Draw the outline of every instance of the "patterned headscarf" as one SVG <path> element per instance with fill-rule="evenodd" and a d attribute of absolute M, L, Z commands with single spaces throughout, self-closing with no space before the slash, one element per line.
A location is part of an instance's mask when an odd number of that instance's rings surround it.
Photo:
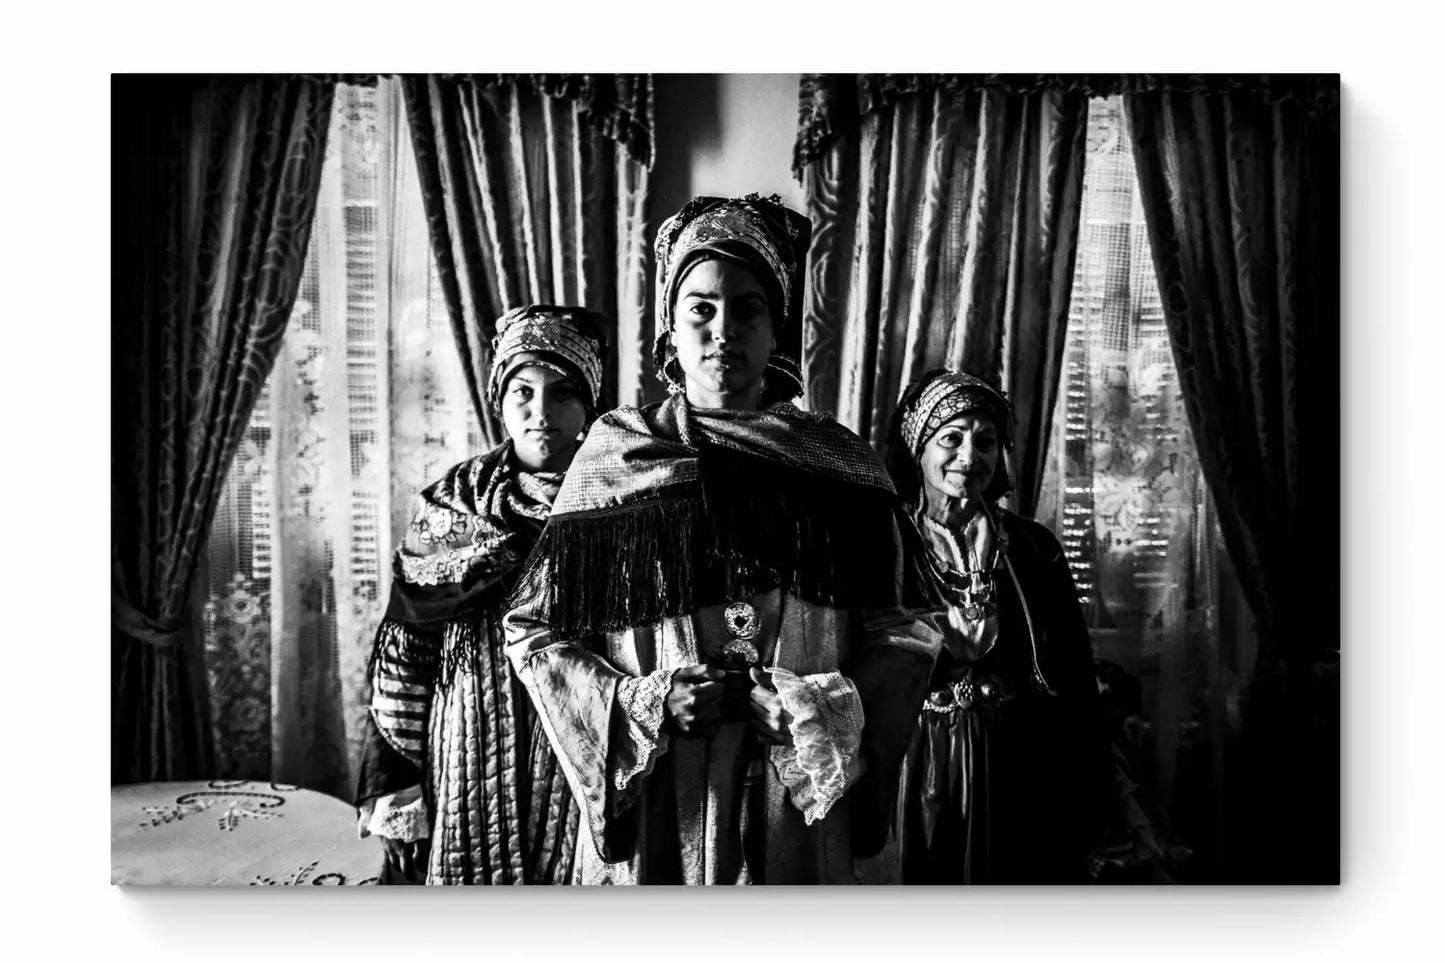
<path fill-rule="evenodd" d="M 984 414 L 993 421 L 1005 452 L 1012 448 L 1012 409 L 1005 395 L 982 378 L 945 369 L 936 369 L 925 374 L 905 391 L 894 414 L 892 428 L 884 450 L 885 464 L 904 503 L 916 508 L 922 495 L 922 478 L 918 460 L 926 443 L 945 424 L 964 413 Z M 1012 489 L 1006 459 L 1001 458 L 983 497 L 988 501 L 995 501 Z"/>
<path fill-rule="evenodd" d="M 1012 446 L 1012 423 L 1011 406 L 1004 394 L 982 379 L 969 374 L 944 370 L 925 377 L 918 392 L 911 397 L 905 396 L 905 403 L 901 410 L 901 429 L 904 442 L 913 458 L 917 458 L 928 440 L 944 425 L 963 414 L 978 413 L 985 415 L 994 422 L 1005 451 Z"/>
<path fill-rule="evenodd" d="M 492 363 L 487 394 L 489 404 L 495 409 L 499 407 L 501 393 L 508 378 L 519 368 L 527 364 L 545 364 L 567 377 L 579 377 L 589 392 L 588 405 L 595 412 L 602 387 L 605 319 L 597 313 L 582 307 L 546 305 L 529 305 L 511 309 L 499 319 L 493 345 Z"/>
<path fill-rule="evenodd" d="M 680 391 L 685 383 L 671 346 L 675 301 L 681 280 L 692 266 L 709 256 L 741 261 L 754 269 L 769 292 L 775 317 L 774 335 L 778 345 L 767 363 L 775 386 L 781 389 L 777 400 L 789 400 L 803 392 L 799 360 L 802 341 L 802 306 L 806 257 L 812 226 L 806 217 L 784 206 L 779 197 L 751 194 L 738 198 L 696 197 L 661 225 L 653 248 L 656 264 L 656 328 L 659 333 L 654 348 L 654 362 L 671 389 Z"/>

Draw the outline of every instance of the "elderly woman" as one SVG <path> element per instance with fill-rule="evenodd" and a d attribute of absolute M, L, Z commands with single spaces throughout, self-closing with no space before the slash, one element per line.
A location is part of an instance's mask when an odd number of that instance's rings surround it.
<path fill-rule="evenodd" d="M 443 884 L 568 883 L 572 867 L 578 812 L 529 701 L 504 659 L 501 619 L 506 598 L 541 531 L 563 478 L 595 414 L 603 369 L 602 318 L 587 310 L 573 307 L 532 306 L 511 310 L 498 321 L 487 395 L 510 437 L 495 449 L 457 465 L 422 493 L 403 546 L 396 554 L 390 605 L 377 633 L 370 672 L 372 699 L 366 752 L 361 762 L 357 797 L 362 834 L 384 837 L 388 863 L 383 881 Z"/>
<path fill-rule="evenodd" d="M 1042 526 L 1002 509 L 997 502 L 1011 488 L 1003 455 L 1011 446 L 1011 408 L 1003 394 L 976 376 L 935 370 L 910 387 L 900 402 L 888 448 L 888 464 L 926 542 L 948 598 L 943 647 L 904 762 L 897 823 L 904 883 L 1051 883 L 1087 880 L 1089 851 L 1107 813 L 1112 770 L 1099 707 L 1090 642 L 1067 562 L 1055 537 Z"/>
<path fill-rule="evenodd" d="M 897 765 L 938 649 L 938 633 L 927 614 L 937 603 L 921 549 L 880 461 L 858 437 L 825 416 L 804 413 L 788 402 L 801 392 L 797 364 L 808 221 L 773 198 L 697 198 L 662 226 L 657 241 L 658 366 L 675 391 L 668 401 L 642 409 L 620 408 L 599 420 L 570 471 L 507 622 L 508 654 L 534 699 L 587 820 L 591 841 L 579 846 L 580 880 L 586 883 L 781 884 L 855 882 L 879 848 L 896 792 Z"/>

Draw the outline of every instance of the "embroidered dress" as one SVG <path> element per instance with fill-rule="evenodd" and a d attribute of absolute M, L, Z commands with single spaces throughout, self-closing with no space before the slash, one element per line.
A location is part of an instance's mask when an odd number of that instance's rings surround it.
<path fill-rule="evenodd" d="M 943 625 L 945 644 L 904 762 L 897 820 L 904 883 L 1055 883 L 1088 881 L 1088 857 L 1107 816 L 1108 780 L 1112 772 L 1100 711 L 1089 638 L 1062 549 L 1047 528 L 996 508 L 1004 534 L 1004 549 L 996 572 L 997 614 L 983 620 L 965 619 L 958 603 L 950 604 Z M 956 572 L 959 536 L 926 519 L 921 528 L 939 565 Z"/>
<path fill-rule="evenodd" d="M 1090 850 L 1108 817 L 1112 768 L 1099 705 L 1090 641 L 1063 549 L 1046 528 L 996 506 L 1009 484 L 1002 457 L 967 521 L 951 529 L 918 510 L 915 517 L 945 589 L 944 645 L 903 763 L 897 820 L 904 883 L 1054 883 L 1087 881 Z M 919 459 L 927 443 L 944 426 L 963 414 L 983 414 L 991 421 L 1004 450 L 1011 445 L 1011 411 L 1003 394 L 973 375 L 941 370 L 927 374 L 902 396 L 889 446 L 889 463 L 905 501 L 916 508 L 924 503 Z"/>
<path fill-rule="evenodd" d="M 676 396 L 658 406 L 613 411 L 598 422 L 574 461 L 506 621 L 509 656 L 535 703 L 586 819 L 587 835 L 578 850 L 581 883 L 854 883 L 880 868 L 864 861 L 881 850 L 896 793 L 898 764 L 939 646 L 939 632 L 927 615 L 938 599 L 917 539 L 878 460 L 861 440 L 829 418 L 780 404 L 759 412 L 698 409 Z M 710 738 L 686 738 L 664 731 L 665 703 L 674 670 L 717 660 L 738 626 L 727 621 L 732 611 L 747 611 L 751 641 L 791 716 L 792 747 L 763 745 L 743 720 L 725 722 Z"/>

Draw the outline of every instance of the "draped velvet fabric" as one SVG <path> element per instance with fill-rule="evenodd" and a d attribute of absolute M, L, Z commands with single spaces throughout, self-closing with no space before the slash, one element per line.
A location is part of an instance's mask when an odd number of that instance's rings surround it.
<path fill-rule="evenodd" d="M 1253 856 L 1247 871 L 1259 879 L 1314 881 L 1338 879 L 1339 801 L 1338 593 L 1339 589 L 1339 153 L 1338 76 L 1296 79 L 1283 94 L 1278 83 L 1210 90 L 1138 90 L 1124 95 L 1146 220 L 1185 405 L 1206 479 L 1218 507 L 1222 534 L 1258 625 L 1259 653 L 1245 719 L 1248 743 L 1244 775 L 1252 797 L 1239 803 Z"/>
<path fill-rule="evenodd" d="M 319 182 L 334 85 L 329 79 L 278 76 L 197 78 L 116 76 L 112 90 L 113 145 L 112 558 L 112 782 L 208 777 L 212 749 L 193 593 L 198 560 L 228 467 L 274 359 L 299 285 Z"/>
<path fill-rule="evenodd" d="M 526 303 L 580 304 L 596 309 L 615 320 L 606 370 L 617 374 L 604 385 L 601 408 L 642 402 L 642 363 L 648 352 L 643 322 L 646 292 L 645 221 L 648 176 L 652 154 L 652 89 L 649 75 L 426 75 L 401 78 L 440 281 L 471 391 L 489 446 L 503 440 L 503 427 L 482 401 L 496 319 L 507 310 Z"/>
<path fill-rule="evenodd" d="M 797 158 L 814 227 L 805 307 L 803 364 L 810 409 L 835 411 L 839 420 L 876 445 L 882 443 L 897 400 L 906 385 L 931 368 L 950 365 L 1001 383 L 1015 404 L 1017 442 L 1010 461 L 1017 510 L 1029 516 L 1038 498 L 1063 353 L 1083 183 L 1087 93 L 1047 89 L 1007 89 L 954 76 L 914 77 L 906 82 L 866 75 L 833 77 L 804 76 Z"/>

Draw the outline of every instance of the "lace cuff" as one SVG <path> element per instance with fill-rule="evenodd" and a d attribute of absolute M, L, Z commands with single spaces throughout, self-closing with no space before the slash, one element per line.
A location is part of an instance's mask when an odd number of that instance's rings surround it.
<path fill-rule="evenodd" d="M 421 786 L 417 786 L 370 799 L 358 806 L 358 835 L 362 838 L 372 835 L 408 842 L 430 837 L 430 825 Z"/>
<path fill-rule="evenodd" d="M 666 699 L 671 689 L 674 669 L 665 669 L 644 676 L 623 679 L 617 685 L 617 700 L 626 718 L 626 729 L 621 742 L 615 749 L 609 768 L 613 768 L 612 783 L 618 794 L 614 801 L 614 814 L 624 812 L 641 793 L 641 778 L 651 773 L 657 760 L 668 748 L 670 738 L 662 730 Z"/>
<path fill-rule="evenodd" d="M 771 676 L 784 707 L 792 717 L 789 727 L 794 745 L 770 747 L 770 758 L 793 803 L 804 815 L 806 824 L 810 825 L 822 819 L 862 773 L 863 766 L 860 751 L 864 715 L 861 700 L 853 683 L 836 671 L 800 677 L 784 669 L 773 669 Z"/>

